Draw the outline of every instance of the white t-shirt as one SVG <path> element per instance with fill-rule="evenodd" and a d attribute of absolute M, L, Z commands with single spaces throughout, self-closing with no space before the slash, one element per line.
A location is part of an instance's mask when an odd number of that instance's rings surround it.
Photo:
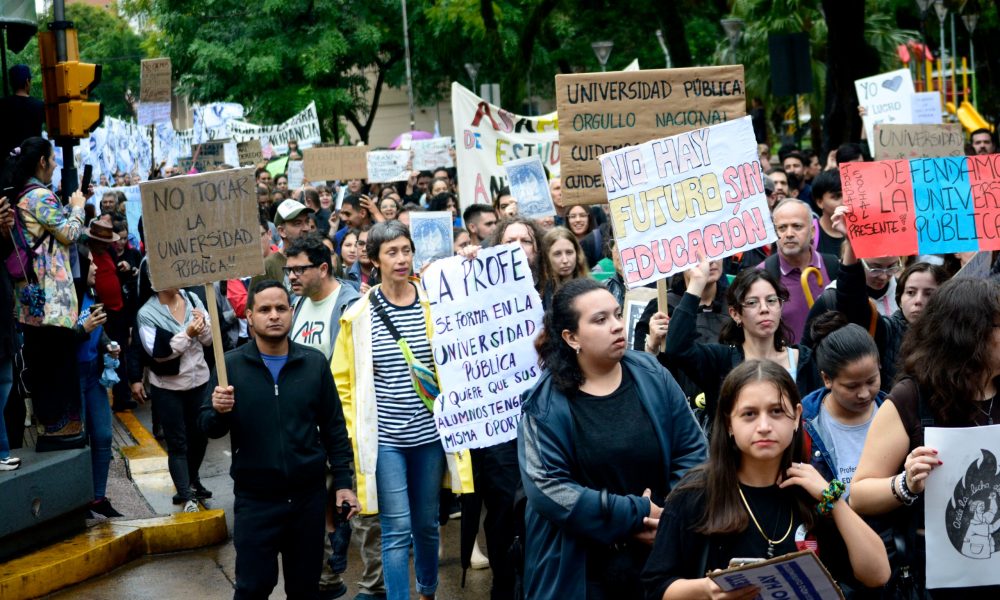
<path fill-rule="evenodd" d="M 829 413 L 824 404 L 821 408 L 819 416 L 819 425 L 823 432 L 824 439 L 827 443 L 827 450 L 830 452 L 839 472 L 834 475 L 844 483 L 848 490 L 857 467 L 867 434 L 874 416 L 878 409 L 877 404 L 873 408 L 872 414 L 867 422 L 857 425 L 846 425 L 839 422 Z M 832 397 L 829 401 L 836 401 Z"/>
<path fill-rule="evenodd" d="M 331 358 L 333 350 L 334 341 L 331 337 L 330 316 L 336 305 L 342 286 L 338 286 L 337 290 L 319 302 L 315 302 L 307 297 L 302 297 L 300 301 L 302 304 L 296 316 L 292 326 L 290 340 L 314 348 L 324 353 L 327 359 Z"/>

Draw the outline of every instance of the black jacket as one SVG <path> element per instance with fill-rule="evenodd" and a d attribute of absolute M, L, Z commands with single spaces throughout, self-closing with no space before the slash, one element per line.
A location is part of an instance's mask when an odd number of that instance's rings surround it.
<path fill-rule="evenodd" d="M 230 433 L 232 449 L 231 473 L 237 494 L 260 497 L 284 497 L 317 490 L 324 486 L 327 460 L 333 477 L 333 489 L 351 489 L 352 483 L 351 462 L 353 455 L 340 402 L 327 360 L 321 352 L 293 342 L 289 343 L 288 359 L 275 383 L 255 344 L 251 342 L 225 354 L 228 377 L 235 390 L 235 404 L 231 413 L 219 414 L 212 406 L 210 391 L 201 409 L 199 425 L 210 438 L 218 438 Z M 214 390 L 218 378 L 214 371 L 207 390 Z"/>
<path fill-rule="evenodd" d="M 837 309 L 845 315 L 849 322 L 855 323 L 867 330 L 869 328 L 872 310 L 867 300 L 865 276 L 863 266 L 860 261 L 852 265 L 841 265 L 839 269 L 836 297 Z M 888 392 L 895 382 L 900 360 L 900 349 L 903 338 L 909 326 L 900 308 L 890 317 L 878 315 L 874 338 L 880 355 L 881 381 L 881 390 Z"/>

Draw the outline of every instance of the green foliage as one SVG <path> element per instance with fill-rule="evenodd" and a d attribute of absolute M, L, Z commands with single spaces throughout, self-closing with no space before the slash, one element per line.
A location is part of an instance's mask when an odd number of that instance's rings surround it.
<path fill-rule="evenodd" d="M 129 26 L 127 21 L 108 11 L 85 4 L 74 3 L 66 5 L 66 19 L 74 23 L 77 30 L 81 61 L 102 65 L 102 79 L 90 97 L 104 104 L 105 114 L 121 118 L 133 117 L 131 109 L 125 99 L 125 92 L 130 89 L 138 94 L 140 71 L 140 60 L 146 56 L 141 44 L 142 39 Z M 37 38 L 34 38 L 20 53 L 8 55 L 8 64 L 26 63 L 31 69 L 33 77 L 32 95 L 42 99 L 43 95 Z M 39 17 L 39 23 L 48 23 L 53 19 L 52 14 Z"/>

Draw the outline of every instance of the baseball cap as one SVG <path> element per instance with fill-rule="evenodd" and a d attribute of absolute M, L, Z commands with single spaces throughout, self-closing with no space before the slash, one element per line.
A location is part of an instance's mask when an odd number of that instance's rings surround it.
<path fill-rule="evenodd" d="M 303 211 L 314 212 L 312 209 L 297 201 L 290 199 L 286 199 L 278 205 L 274 221 L 275 225 L 280 225 L 287 221 L 292 220 L 299 216 Z"/>

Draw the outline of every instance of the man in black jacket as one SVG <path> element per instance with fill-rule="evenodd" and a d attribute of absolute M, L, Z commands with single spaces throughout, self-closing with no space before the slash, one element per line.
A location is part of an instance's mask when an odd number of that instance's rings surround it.
<path fill-rule="evenodd" d="M 327 505 L 325 478 L 327 460 L 331 470 L 336 507 L 346 502 L 350 507 L 348 518 L 358 511 L 358 501 L 352 490 L 352 452 L 339 399 L 327 360 L 322 353 L 288 340 L 292 314 L 289 295 L 281 283 L 269 279 L 254 286 L 247 300 L 247 319 L 255 335 L 254 341 L 225 354 L 228 377 L 238 386 L 216 387 L 202 408 L 199 424 L 209 437 L 216 438 L 231 434 L 235 507 L 234 542 L 237 554 L 235 599 L 267 598 L 277 582 L 277 554 L 281 553 L 286 595 L 290 598 L 318 598 Z"/>

